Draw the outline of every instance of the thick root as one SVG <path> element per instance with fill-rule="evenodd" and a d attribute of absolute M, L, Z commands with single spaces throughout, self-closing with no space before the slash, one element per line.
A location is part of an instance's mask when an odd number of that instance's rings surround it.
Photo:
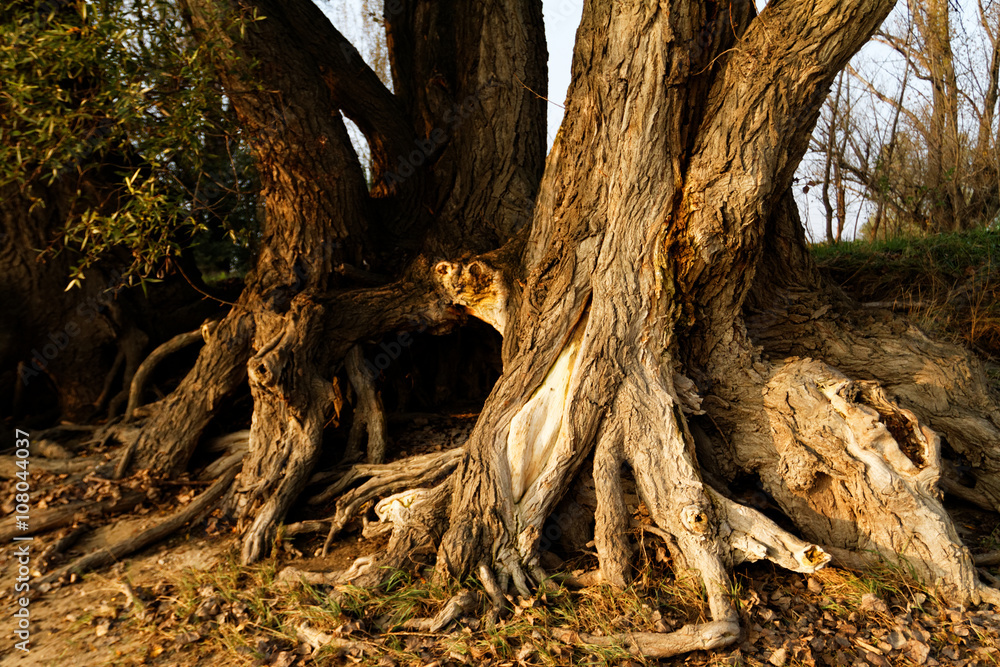
<path fill-rule="evenodd" d="M 387 434 L 385 413 L 381 399 L 375 387 L 375 379 L 364 367 L 361 346 L 355 346 L 348 353 L 345 361 L 348 376 L 357 396 L 357 402 L 349 435 L 345 459 L 349 461 L 360 459 L 362 450 L 362 439 L 367 433 L 367 460 L 369 464 L 378 464 L 384 462 L 387 445 Z"/>
<path fill-rule="evenodd" d="M 976 480 L 974 494 L 977 499 L 986 498 L 993 509 L 1000 510 L 1000 410 L 988 384 L 982 362 L 959 346 L 931 339 L 908 321 L 887 311 L 850 307 L 851 303 L 830 293 L 785 289 L 774 298 L 774 306 L 754 313 L 747 319 L 755 341 L 762 345 L 767 354 L 778 357 L 797 356 L 819 358 L 853 378 L 878 381 L 889 396 L 945 438 L 950 448 L 966 459 Z M 837 306 L 831 308 L 824 299 Z"/>
<path fill-rule="evenodd" d="M 773 457 L 769 465 L 756 467 L 765 486 L 799 527 L 814 540 L 841 549 L 876 556 L 909 566 L 918 577 L 937 584 L 950 600 L 976 603 L 981 599 L 974 566 L 940 500 L 937 485 L 941 468 L 940 440 L 932 430 L 922 425 L 913 413 L 898 407 L 876 383 L 851 381 L 835 370 L 817 361 L 791 359 L 771 378 L 764 392 L 764 402 L 774 435 L 774 452 L 753 452 L 754 458 Z"/>
<path fill-rule="evenodd" d="M 403 518 L 409 515 L 412 505 L 417 504 L 428 491 L 417 487 L 438 482 L 454 470 L 465 451 L 459 448 L 435 454 L 416 457 L 378 466 L 369 465 L 364 467 L 371 478 L 360 486 L 342 495 L 337 501 L 334 515 L 328 519 L 330 528 L 321 553 L 325 555 L 332 541 L 365 504 L 376 498 L 384 498 L 376 506 L 376 513 L 382 521 L 400 526 L 408 522 Z M 354 480 L 359 476 L 355 471 L 362 466 L 356 466 L 341 479 Z M 343 486 L 339 480 L 331 489 Z"/>
<path fill-rule="evenodd" d="M 738 623 L 729 621 L 715 621 L 707 623 L 687 625 L 676 631 L 668 633 L 637 632 L 619 635 L 599 636 L 558 628 L 552 630 L 552 636 L 561 641 L 578 646 L 626 646 L 633 655 L 656 659 L 665 658 L 699 650 L 713 650 L 733 644 L 739 637 L 740 629 Z"/>
<path fill-rule="evenodd" d="M 131 379 L 125 417 L 126 421 L 132 419 L 136 410 L 139 406 L 145 386 L 152 372 L 160 362 L 170 355 L 189 345 L 199 341 L 208 342 L 218 323 L 214 322 L 206 322 L 199 329 L 177 335 L 154 349 L 138 367 Z"/>
<path fill-rule="evenodd" d="M 179 474 L 186 467 L 205 427 L 212 418 L 221 401 L 246 378 L 246 361 L 250 353 L 252 319 L 240 308 L 235 308 L 217 327 L 214 334 L 201 352 L 195 365 L 175 391 L 157 405 L 157 409 L 144 424 L 136 442 L 133 469 L 149 468 L 155 473 L 169 475 Z"/>
<path fill-rule="evenodd" d="M 720 527 L 720 536 L 729 547 L 729 565 L 735 565 L 745 561 L 754 562 L 766 559 L 790 571 L 810 573 L 820 570 L 830 562 L 832 556 L 817 545 L 806 542 L 782 529 L 771 520 L 756 510 L 732 501 L 708 486 L 709 495 L 715 507 Z"/>
<path fill-rule="evenodd" d="M 254 563 L 268 553 L 281 521 L 305 487 L 319 455 L 323 429 L 331 413 L 343 403 L 338 385 L 317 375 L 315 369 L 323 366 L 302 351 L 318 352 L 315 338 L 321 330 L 322 310 L 306 297 L 297 297 L 286 315 L 260 313 L 256 330 L 262 342 L 257 353 L 248 363 L 248 375 L 255 406 L 247 455 L 243 463 L 242 487 L 237 492 L 236 500 L 241 527 L 247 519 L 254 519 L 243 535 L 242 560 L 244 564 Z"/>
<path fill-rule="evenodd" d="M 181 510 L 159 524 L 108 547 L 100 549 L 77 559 L 71 563 L 41 578 L 38 583 L 39 587 L 47 587 L 72 574 L 77 574 L 108 565 L 125 556 L 161 540 L 204 513 L 210 510 L 214 505 L 230 487 L 239 470 L 234 466 L 198 497 Z"/>

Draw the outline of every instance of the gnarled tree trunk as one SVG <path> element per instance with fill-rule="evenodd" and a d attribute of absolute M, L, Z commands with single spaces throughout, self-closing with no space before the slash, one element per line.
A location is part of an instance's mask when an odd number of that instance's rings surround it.
<path fill-rule="evenodd" d="M 255 404 L 249 451 L 239 483 L 241 515 L 254 520 L 244 537 L 244 560 L 260 557 L 317 456 L 322 427 L 340 399 L 333 376 L 349 354 L 350 376 L 359 377 L 356 343 L 394 329 L 455 321 L 463 311 L 493 325 L 503 336 L 503 370 L 449 483 L 383 499 L 378 513 L 395 528 L 383 561 L 361 563 L 350 572 L 364 580 L 436 543 L 439 570 L 453 576 L 479 575 L 497 603 L 510 581 L 522 594 L 544 578 L 537 554 L 542 525 L 591 452 L 597 499 L 595 532 L 601 579 L 620 586 L 631 577 L 631 547 L 621 471 L 629 464 L 641 499 L 680 567 L 699 572 L 714 620 L 672 635 L 657 655 L 734 642 L 737 617 L 726 594 L 729 568 L 741 560 L 766 558 L 796 571 L 813 572 L 834 557 L 850 565 L 872 553 L 910 563 L 955 601 L 997 600 L 996 592 L 977 583 L 971 561 L 940 503 L 941 431 L 968 456 L 990 461 L 998 420 L 971 360 L 954 349 L 920 343 L 915 330 L 887 327 L 866 361 L 842 346 L 864 335 L 863 327 L 833 316 L 854 306 L 821 282 L 809 260 L 789 188 L 831 81 L 889 13 L 891 0 L 773 0 L 758 17 L 751 2 L 586 3 L 577 39 L 565 121 L 541 173 L 543 110 L 533 91 L 544 88 L 540 5 L 532 0 L 482 3 L 468 9 L 443 2 L 395 2 L 387 15 L 396 94 L 384 88 L 350 48 L 328 48 L 343 40 L 309 2 L 253 3 L 266 18 L 250 24 L 232 49 L 261 63 L 258 71 L 220 62 L 221 75 L 258 151 L 267 205 L 262 255 L 241 299 L 180 389 L 143 430 L 139 462 L 169 473 L 184 466 L 219 396 L 242 380 L 245 362 Z M 726 496 L 725 481 L 740 474 L 755 474 L 802 532 L 803 540 Z M 374 185 L 365 193 L 337 108 L 357 121 L 374 153 Z M 396 280 L 376 287 L 359 287 L 340 277 L 340 263 L 368 263 Z M 228 24 L 211 3 L 189 2 L 195 24 L 208 32 Z M 967 376 L 944 389 L 917 367 L 940 368 L 957 363 Z M 975 492 L 995 503 L 993 466 Z M 971 423 L 994 440 L 979 444 L 961 436 Z M 805 318 L 790 305 L 799 293 L 816 305 Z M 379 252 L 389 239 L 403 250 Z M 274 51 L 296 38 L 298 49 Z"/>
<path fill-rule="evenodd" d="M 394 19 L 393 28 L 400 44 L 394 63 L 400 95 L 393 96 L 311 1 L 251 3 L 259 20 L 248 22 L 241 37 L 233 21 L 244 7 L 240 4 L 191 1 L 186 4 L 192 24 L 203 38 L 224 40 L 236 57 L 218 62 L 219 74 L 257 156 L 265 208 L 260 255 L 242 296 L 216 331 L 180 387 L 160 404 L 140 432 L 133 466 L 169 475 L 184 469 L 222 398 L 248 379 L 255 403 L 249 450 L 238 483 L 237 514 L 247 521 L 242 558 L 249 563 L 266 554 L 279 523 L 304 486 L 321 448 L 323 429 L 344 399 L 335 376 L 356 344 L 395 330 L 418 329 L 453 322 L 463 317 L 455 296 L 434 282 L 427 253 L 492 250 L 528 221 L 521 201 L 532 198 L 544 159 L 544 105 L 528 88 L 545 89 L 541 7 L 526 1 L 514 21 L 500 3 L 476 8 L 452 17 L 438 5 L 414 6 Z M 368 190 L 339 112 L 356 121 L 370 143 L 375 170 Z M 426 61 L 418 76 L 435 84 L 431 100 L 426 90 L 410 90 L 401 82 L 410 57 Z M 429 39 L 405 40 L 419 32 L 429 13 L 442 12 L 442 24 Z M 351 278 L 361 275 L 362 286 L 388 274 L 395 282 L 364 288 Z M 514 206 L 500 195 L 514 189 L 521 197 Z"/>

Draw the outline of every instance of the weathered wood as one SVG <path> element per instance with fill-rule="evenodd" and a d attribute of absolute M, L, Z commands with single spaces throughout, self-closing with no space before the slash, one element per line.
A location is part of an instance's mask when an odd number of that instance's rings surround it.
<path fill-rule="evenodd" d="M 56 459 L 38 458 L 30 461 L 30 471 L 41 472 L 57 475 L 78 473 L 95 467 L 105 461 L 97 457 L 82 457 L 80 458 L 62 458 Z M 17 478 L 17 473 L 20 469 L 17 464 L 20 459 L 14 456 L 4 455 L 0 457 L 0 478 L 13 480 Z"/>
<path fill-rule="evenodd" d="M 337 501 L 335 512 L 329 519 L 330 527 L 323 549 L 324 556 L 332 541 L 350 520 L 355 517 L 359 508 L 374 498 L 388 496 L 404 489 L 417 489 L 424 485 L 434 483 L 447 476 L 453 470 L 464 453 L 463 449 L 452 449 L 439 454 L 421 457 L 421 460 L 407 459 L 391 464 L 380 466 L 382 470 L 380 474 L 376 474 L 357 488 L 343 494 Z M 413 500 L 408 500 L 405 504 L 409 506 Z"/>
<path fill-rule="evenodd" d="M 96 516 L 114 514 L 129 511 L 147 498 L 144 492 L 127 490 L 118 498 L 98 502 L 88 501 L 78 501 L 33 512 L 30 518 L 28 530 L 20 530 L 13 515 L 7 517 L 0 525 L 0 539 L 8 541 L 15 536 L 26 536 L 35 535 Z"/>
<path fill-rule="evenodd" d="M 387 445 L 387 435 L 385 411 L 375 385 L 375 376 L 364 367 L 361 346 L 355 346 L 348 353 L 345 360 L 345 365 L 349 379 L 355 391 L 357 399 L 347 445 L 346 460 L 357 460 L 362 454 L 362 438 L 367 434 L 367 440 L 365 450 L 369 464 L 378 464 L 384 462 Z"/>
<path fill-rule="evenodd" d="M 551 629 L 551 635 L 562 642 L 585 648 L 587 645 L 604 647 L 623 646 L 635 655 L 656 659 L 665 658 L 697 650 L 711 650 L 724 647 L 735 642 L 739 636 L 739 624 L 732 622 L 716 622 L 688 625 L 676 631 L 668 633 L 634 632 L 620 635 L 600 636 L 559 628 Z"/>

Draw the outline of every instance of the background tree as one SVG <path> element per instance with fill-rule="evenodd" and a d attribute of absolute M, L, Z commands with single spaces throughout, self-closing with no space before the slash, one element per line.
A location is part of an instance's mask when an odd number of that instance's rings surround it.
<path fill-rule="evenodd" d="M 210 311 L 197 306 L 171 323 L 156 316 L 157 305 L 192 297 L 172 284 L 154 291 L 155 303 L 148 302 L 145 288 L 187 261 L 178 251 L 198 229 L 223 226 L 222 218 L 204 219 L 209 210 L 232 207 L 232 152 L 221 96 L 196 54 L 176 31 L 178 15 L 169 3 L 114 3 L 97 6 L 67 2 L 13 3 L 3 13 L 4 44 L 0 53 L 4 90 L 0 100 L 0 157 L 4 166 L 0 181 L 4 241 L 0 257 L 4 319 L 0 360 L 3 413 L 31 414 L 56 397 L 61 418 L 84 421 L 107 407 L 120 410 L 149 338 L 158 339 L 198 321 Z M 143 280 L 143 292 L 124 289 Z"/>
<path fill-rule="evenodd" d="M 888 59 L 873 55 L 861 59 L 851 73 L 868 92 L 869 99 L 855 101 L 867 110 L 851 127 L 837 127 L 835 138 L 814 147 L 825 156 L 823 162 L 837 165 L 873 205 L 864 230 L 873 239 L 877 234 L 936 233 L 976 228 L 993 223 L 999 206 L 995 152 L 998 56 L 996 34 L 997 5 L 978 3 L 976 21 L 963 23 L 957 9 L 948 2 L 909 3 L 904 13 L 876 38 L 903 59 L 899 68 L 865 68 L 873 60 L 884 63 Z M 830 182 L 824 170 L 813 179 L 825 184 Z"/>

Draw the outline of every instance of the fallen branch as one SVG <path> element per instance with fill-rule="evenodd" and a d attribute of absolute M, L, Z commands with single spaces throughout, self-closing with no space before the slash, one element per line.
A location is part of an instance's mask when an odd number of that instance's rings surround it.
<path fill-rule="evenodd" d="M 85 471 L 103 462 L 103 460 L 96 457 L 74 458 L 69 459 L 61 458 L 56 459 L 42 458 L 33 459 L 30 464 L 32 472 L 40 471 L 56 475 L 65 474 L 72 474 Z M 0 478 L 13 480 L 17 478 L 16 474 L 19 469 L 16 464 L 19 459 L 13 456 L 0 456 Z"/>
<path fill-rule="evenodd" d="M 604 647 L 624 646 L 634 655 L 657 659 L 669 657 L 698 650 L 710 650 L 723 647 L 735 642 L 739 635 L 739 624 L 727 621 L 716 621 L 707 623 L 687 625 L 676 631 L 668 633 L 639 632 L 606 636 L 597 636 L 561 628 L 556 628 L 551 631 L 553 637 L 562 642 L 579 646 L 591 645 Z"/>
<path fill-rule="evenodd" d="M 38 584 L 51 584 L 70 574 L 78 574 L 107 565 L 125 556 L 160 540 L 178 529 L 208 509 L 226 492 L 238 473 L 239 468 L 234 466 L 203 493 L 184 508 L 161 523 L 113 545 L 107 548 L 103 548 L 84 556 L 42 578 Z"/>
<path fill-rule="evenodd" d="M 88 516 L 103 514 L 114 514 L 130 510 L 144 500 L 146 496 L 144 492 L 130 490 L 118 498 L 95 503 L 91 501 L 80 501 L 47 509 L 33 514 L 26 530 L 18 528 L 15 517 L 10 515 L 0 526 L 0 541 L 8 542 L 15 536 L 27 536 L 34 535 L 75 523 L 84 521 Z"/>

